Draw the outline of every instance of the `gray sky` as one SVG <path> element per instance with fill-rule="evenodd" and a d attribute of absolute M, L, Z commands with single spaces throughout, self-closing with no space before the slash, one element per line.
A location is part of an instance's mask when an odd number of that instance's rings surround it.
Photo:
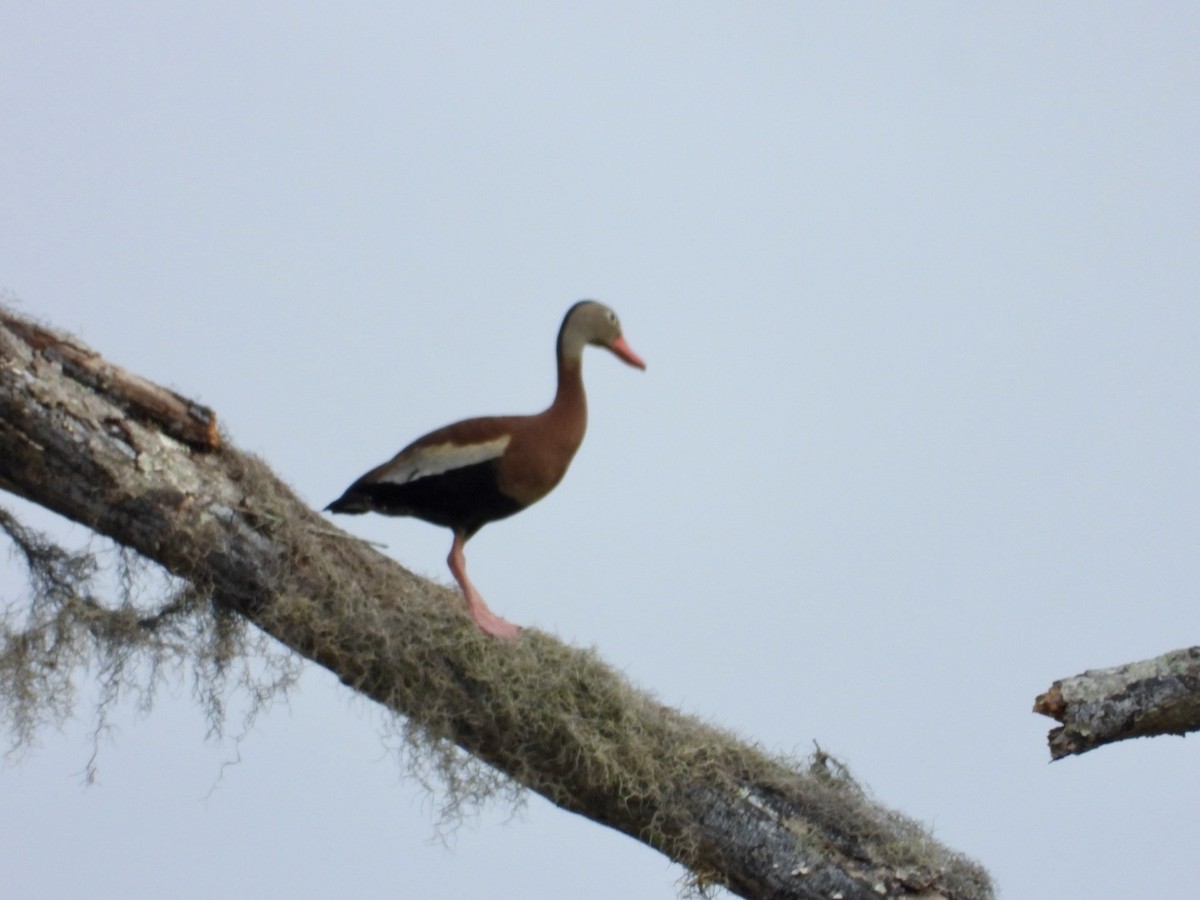
<path fill-rule="evenodd" d="M 472 576 L 497 613 L 598 651 L 662 699 L 785 753 L 820 746 L 844 760 L 881 800 L 932 825 L 939 838 L 983 862 L 1008 898 L 1183 896 L 1194 882 L 1200 800 L 1195 741 L 1158 738 L 1050 765 L 1033 698 L 1057 678 L 1194 644 L 1200 572 L 1200 7 L 1190 3 L 816 4 L 393 5 L 8 3 L 0 13 L 0 280 L 27 311 L 73 331 L 115 361 L 215 407 L 236 444 L 261 454 L 315 506 L 426 429 L 472 414 L 537 411 L 552 395 L 553 336 L 569 303 L 594 295 L 616 308 L 647 373 L 589 351 L 590 434 L 562 486 L 536 508 L 483 531 L 468 547 Z M 430 801 L 400 773 L 376 712 L 317 669 L 237 747 L 204 743 L 205 721 L 182 683 L 147 718 L 125 704 L 100 758 L 100 784 L 84 789 L 88 718 L 46 732 L 35 754 L 0 769 L 0 869 L 10 896 L 672 898 L 680 872 L 647 848 L 532 799 L 521 818 L 495 806 L 441 846 Z M 344 523 L 417 571 L 447 581 L 448 531 L 374 516 Z M 0 569 L 4 598 L 21 590 L 12 565 Z"/>

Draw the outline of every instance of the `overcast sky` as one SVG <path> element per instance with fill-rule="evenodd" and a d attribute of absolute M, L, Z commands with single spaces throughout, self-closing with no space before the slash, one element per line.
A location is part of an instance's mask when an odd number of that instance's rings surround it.
<path fill-rule="evenodd" d="M 1055 679 L 1197 643 L 1200 539 L 1200 7 L 1193 3 L 557 4 L 6 3 L 0 11 L 0 285 L 23 310 L 73 332 L 114 361 L 214 407 L 235 444 L 261 455 L 313 505 L 324 506 L 358 475 L 432 427 L 473 414 L 537 411 L 553 394 L 553 336 L 570 302 L 596 296 L 617 309 L 646 373 L 589 350 L 590 433 L 563 484 L 536 508 L 483 530 L 467 548 L 474 580 L 497 613 L 589 647 L 666 701 L 785 753 L 820 747 L 844 760 L 881 800 L 932 825 L 938 838 L 984 863 L 1007 898 L 1184 896 L 1194 889 L 1200 793 L 1195 739 L 1133 741 L 1051 765 L 1033 699 Z M 0 770 L 0 869 L 8 897 L 670 898 L 682 873 L 651 850 L 532 798 L 520 817 L 498 804 L 443 844 L 434 839 L 435 803 L 401 773 L 377 709 L 311 666 L 288 704 L 263 717 L 239 746 L 211 743 L 185 678 L 143 718 L 132 701 L 116 710 L 94 787 L 80 785 L 90 751 L 86 672 L 79 717 Z M 416 521 L 366 517 L 339 522 L 418 572 L 444 580 L 450 533 Z M 6 496 L 0 502 L 82 546 L 89 536 Z M 0 597 L 20 600 L 20 571 L 0 555 Z"/>

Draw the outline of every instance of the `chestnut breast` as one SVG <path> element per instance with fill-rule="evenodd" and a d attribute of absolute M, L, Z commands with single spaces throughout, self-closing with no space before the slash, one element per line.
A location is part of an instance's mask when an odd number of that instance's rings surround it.
<path fill-rule="evenodd" d="M 582 441 L 586 427 L 586 409 L 572 404 L 572 408 L 552 408 L 539 415 L 523 418 L 512 431 L 512 438 L 501 459 L 498 470 L 498 486 L 501 492 L 526 507 L 544 497 L 561 481 Z"/>

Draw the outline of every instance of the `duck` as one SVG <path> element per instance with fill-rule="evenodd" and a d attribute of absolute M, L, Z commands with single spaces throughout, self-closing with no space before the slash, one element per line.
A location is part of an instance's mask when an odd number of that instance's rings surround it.
<path fill-rule="evenodd" d="M 451 529 L 454 539 L 446 562 L 461 591 L 470 617 L 482 632 L 503 639 L 515 639 L 521 628 L 492 612 L 468 576 L 464 549 L 466 542 L 486 524 L 509 517 L 542 499 L 561 482 L 582 442 L 587 426 L 587 405 L 582 376 L 582 355 L 588 345 L 603 347 L 630 366 L 644 371 L 646 363 L 627 345 L 617 313 L 596 300 L 583 300 L 571 306 L 563 318 L 556 340 L 557 389 L 550 406 L 538 414 L 473 417 L 437 429 L 409 443 L 390 460 L 364 473 L 324 510 L 345 514 L 377 513 L 390 516 L 408 516 Z"/>

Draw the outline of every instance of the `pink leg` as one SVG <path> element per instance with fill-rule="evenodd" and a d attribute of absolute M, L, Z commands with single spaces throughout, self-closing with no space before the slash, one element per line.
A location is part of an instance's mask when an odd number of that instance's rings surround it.
<path fill-rule="evenodd" d="M 515 638 L 520 630 L 519 626 L 509 622 L 493 613 L 467 576 L 464 550 L 465 538 L 461 533 L 455 532 L 453 545 L 448 560 L 449 568 L 463 592 L 471 617 L 484 633 L 503 638 Z"/>

